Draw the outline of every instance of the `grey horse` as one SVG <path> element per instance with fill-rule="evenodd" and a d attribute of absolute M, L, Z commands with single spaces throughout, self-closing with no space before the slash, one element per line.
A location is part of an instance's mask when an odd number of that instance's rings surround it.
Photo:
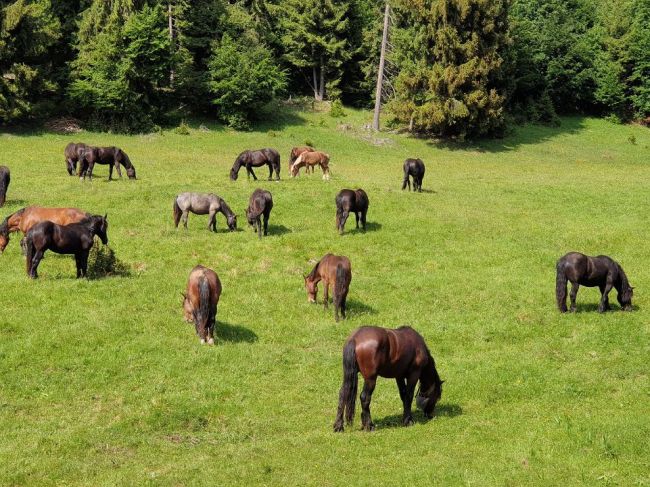
<path fill-rule="evenodd" d="M 216 232 L 216 212 L 222 212 L 226 218 L 229 230 L 234 231 L 237 227 L 236 216 L 222 198 L 212 193 L 199 193 L 185 192 L 176 196 L 173 207 L 175 228 L 177 228 L 182 218 L 185 229 L 187 229 L 187 222 L 189 212 L 200 215 L 209 214 L 209 218 L 208 229 Z"/>

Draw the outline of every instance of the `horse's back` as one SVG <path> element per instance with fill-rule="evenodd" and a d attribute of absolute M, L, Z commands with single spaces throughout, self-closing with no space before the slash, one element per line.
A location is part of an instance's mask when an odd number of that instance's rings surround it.
<path fill-rule="evenodd" d="M 342 266 L 347 278 L 351 280 L 351 263 L 348 257 L 344 256 L 340 256 L 328 253 L 321 260 L 319 264 L 319 272 L 323 278 L 325 278 L 334 282 L 336 277 L 336 270 L 339 265 Z"/>
<path fill-rule="evenodd" d="M 55 208 L 39 207 L 33 206 L 25 209 L 22 216 L 20 226 L 24 234 L 36 224 L 45 221 L 49 221 L 61 225 L 65 225 L 78 222 L 88 217 L 88 213 L 77 208 Z"/>
<path fill-rule="evenodd" d="M 215 271 L 202 265 L 196 265 L 191 271 L 188 279 L 187 290 L 187 294 L 195 305 L 199 305 L 199 295 L 200 297 L 199 286 L 202 278 L 206 278 L 208 282 L 210 290 L 210 297 L 211 305 L 217 306 L 222 289 L 222 286 L 219 277 Z"/>

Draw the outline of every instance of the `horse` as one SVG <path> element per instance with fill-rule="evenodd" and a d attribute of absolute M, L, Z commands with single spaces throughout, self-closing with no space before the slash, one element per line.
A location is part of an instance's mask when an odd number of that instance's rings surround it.
<path fill-rule="evenodd" d="M 93 245 L 95 235 L 99 236 L 104 245 L 108 244 L 107 228 L 108 228 L 107 216 L 93 215 L 79 222 L 66 225 L 59 225 L 50 221 L 40 222 L 30 229 L 25 238 L 26 244 L 26 268 L 28 276 L 33 279 L 38 278 L 37 270 L 46 250 L 51 250 L 60 254 L 75 254 L 77 278 L 86 277 L 89 252 Z"/>
<path fill-rule="evenodd" d="M 290 172 L 293 177 L 297 176 L 301 167 L 306 167 L 306 173 L 308 173 L 311 166 L 312 174 L 316 165 L 320 165 L 323 173 L 323 179 L 329 179 L 330 176 L 329 165 L 330 156 L 325 153 L 317 151 L 312 151 L 310 152 L 306 152 L 300 155 L 292 165 Z"/>
<path fill-rule="evenodd" d="M 588 287 L 599 287 L 601 294 L 601 298 L 598 308 L 600 314 L 610 309 L 608 295 L 612 288 L 616 288 L 618 301 L 623 311 L 632 311 L 633 287 L 630 286 L 627 276 L 620 265 L 608 256 L 602 255 L 593 257 L 576 252 L 570 252 L 558 260 L 556 264 L 556 293 L 557 305 L 561 313 L 567 312 L 566 300 L 567 290 L 567 281 L 571 282 L 572 286 L 570 294 L 571 307 L 570 312 L 576 312 L 576 296 L 580 285 Z"/>
<path fill-rule="evenodd" d="M 241 153 L 237 158 L 230 172 L 230 179 L 234 181 L 237 180 L 239 171 L 242 165 L 246 168 L 248 177 L 253 176 L 254 180 L 258 180 L 251 167 L 259 167 L 267 164 L 269 167 L 269 180 L 272 180 L 273 171 L 275 171 L 277 180 L 280 179 L 279 173 L 280 169 L 280 154 L 274 149 L 268 148 L 257 150 L 248 150 Z"/>
<path fill-rule="evenodd" d="M 356 222 L 356 228 L 359 228 L 359 221 L 361 221 L 364 232 L 366 228 L 366 216 L 369 204 L 369 200 L 365 191 L 359 188 L 355 191 L 348 189 L 342 189 L 337 195 L 335 199 L 337 209 L 336 216 L 336 224 L 339 234 L 343 234 L 345 223 L 351 211 L 355 214 Z"/>
<path fill-rule="evenodd" d="M 183 308 L 185 321 L 195 324 L 196 332 L 202 343 L 214 344 L 214 330 L 216 321 L 217 307 L 222 290 L 222 286 L 219 277 L 213 270 L 201 265 L 196 265 L 190 273 L 185 293 L 181 293 L 183 297 Z"/>
<path fill-rule="evenodd" d="M 136 179 L 136 173 L 135 168 L 132 164 L 128 156 L 124 151 L 117 147 L 89 147 L 83 152 L 83 161 L 80 167 L 79 173 L 80 179 L 85 179 L 86 174 L 91 181 L 95 164 L 109 164 L 109 181 L 112 180 L 113 167 L 116 166 L 119 178 L 123 177 L 119 166 L 122 165 L 126 169 L 129 179 Z"/>
<path fill-rule="evenodd" d="M 6 199 L 6 195 L 10 182 L 10 171 L 8 167 L 4 166 L 0 166 L 0 207 L 4 206 Z"/>
<path fill-rule="evenodd" d="M 262 224 L 259 218 L 263 215 L 264 236 L 267 236 L 268 232 L 268 221 L 270 213 L 273 207 L 273 202 L 271 192 L 257 188 L 252 194 L 249 201 L 249 205 L 246 210 L 247 220 L 249 224 L 253 227 L 254 231 L 257 231 L 260 239 L 262 238 Z"/>
<path fill-rule="evenodd" d="M 337 414 L 334 426 L 335 433 L 344 431 L 343 419 L 344 413 L 348 425 L 352 424 L 354 416 L 359 372 L 364 376 L 364 385 L 360 398 L 362 409 L 362 428 L 368 432 L 374 429 L 370 413 L 370 404 L 377 377 L 395 378 L 403 406 L 402 424 L 407 427 L 413 424 L 411 409 L 416 384 L 419 380 L 419 389 L 416 396 L 416 406 L 424 412 L 426 418 L 432 418 L 435 407 L 442 394 L 442 381 L 436 369 L 434 360 L 430 353 L 422 336 L 410 327 L 405 326 L 395 329 L 389 329 L 378 327 L 361 327 L 354 331 L 346 341 L 343 350 L 343 382 L 340 390 Z"/>
<path fill-rule="evenodd" d="M 406 159 L 403 166 L 404 178 L 402 188 L 403 191 L 408 186 L 411 191 L 411 183 L 409 177 L 410 175 L 413 179 L 413 191 L 422 192 L 422 182 L 425 172 L 425 165 L 421 159 Z"/>
<path fill-rule="evenodd" d="M 308 301 L 312 303 L 316 303 L 318 289 L 317 286 L 318 282 L 323 281 L 324 292 L 323 301 L 325 309 L 328 309 L 329 293 L 329 286 L 333 285 L 333 300 L 335 312 L 335 320 L 339 322 L 339 309 L 343 318 L 346 319 L 346 302 L 350 284 L 352 277 L 350 260 L 344 256 L 338 256 L 328 253 L 315 265 L 313 269 L 308 275 L 304 276 L 304 283 L 307 293 Z"/>
<path fill-rule="evenodd" d="M 70 176 L 72 176 L 76 173 L 77 169 L 77 163 L 83 160 L 83 155 L 85 151 L 89 148 L 85 143 L 75 143 L 71 142 L 65 147 L 64 152 L 64 156 L 66 160 L 67 171 Z"/>
<path fill-rule="evenodd" d="M 43 221 L 49 221 L 61 225 L 66 225 L 79 222 L 84 219 L 90 217 L 90 214 L 79 209 L 75 208 L 49 208 L 34 206 L 21 209 L 7 217 L 0 225 L 0 254 L 4 251 L 9 242 L 10 233 L 21 231 L 24 235 L 35 225 Z"/>
<path fill-rule="evenodd" d="M 291 171 L 291 167 L 298 157 L 302 154 L 306 152 L 312 152 L 316 149 L 310 146 L 302 146 L 300 147 L 296 147 L 292 148 L 292 149 L 289 156 L 289 171 Z"/>
<path fill-rule="evenodd" d="M 209 214 L 208 230 L 212 229 L 216 233 L 216 213 L 220 212 L 226 217 L 229 230 L 234 231 L 237 227 L 236 215 L 230 208 L 222 198 L 212 193 L 197 193 L 185 192 L 176 196 L 173 205 L 174 220 L 175 226 L 177 229 L 182 216 L 184 227 L 187 231 L 187 224 L 189 212 L 199 215 Z"/>

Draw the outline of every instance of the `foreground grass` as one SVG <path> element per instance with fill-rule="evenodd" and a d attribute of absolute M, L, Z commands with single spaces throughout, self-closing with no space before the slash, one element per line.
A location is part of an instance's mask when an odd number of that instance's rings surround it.
<path fill-rule="evenodd" d="M 0 260 L 0 432 L 0 485 L 281 485 L 433 485 L 649 485 L 650 385 L 648 378 L 650 261 L 648 196 L 650 137 L 647 130 L 590 119 L 565 119 L 561 128 L 523 127 L 507 139 L 468 146 L 438 145 L 391 134 L 372 140 L 360 129 L 368 114 L 350 112 L 342 129 L 327 115 L 295 113 L 246 134 L 213 127 L 184 136 L 171 133 L 130 137 L 86 132 L 74 138 L 90 143 L 123 146 L 138 169 L 139 181 L 106 182 L 107 168 L 97 167 L 95 182 L 83 184 L 65 174 L 62 150 L 71 137 L 46 134 L 0 136 L 0 162 L 10 165 L 13 180 L 3 217 L 25 205 L 78 206 L 93 212 L 108 212 L 110 245 L 131 270 L 131 276 L 77 282 L 72 259 L 47 255 L 39 270 L 41 280 L 27 281 L 16 237 Z M 371 435 L 358 431 L 360 419 L 341 436 L 331 433 L 341 377 L 341 349 L 348 332 L 363 324 L 412 325 L 426 337 L 446 384 L 437 419 L 426 423 L 418 411 L 414 428 L 399 428 L 400 404 L 394 381 L 379 381 L 371 409 L 378 429 Z M 635 312 L 596 314 L 598 290 L 581 288 L 578 314 L 559 315 L 554 304 L 554 262 L 569 250 L 609 254 L 622 264 L 635 288 Z M 220 214 L 217 236 L 206 231 L 207 218 L 190 215 L 190 232 L 175 231 L 171 217 L 172 197 L 184 190 L 217 192 L 235 209 L 242 228 L 248 196 L 259 185 L 275 195 L 269 237 L 259 241 L 250 230 L 228 233 Z M 215 268 L 224 284 L 215 347 L 200 346 L 191 326 L 182 323 L 180 294 L 190 269 L 198 262 Z M 301 276 L 328 251 L 349 255 L 353 268 L 348 320 L 335 325 L 332 314 L 307 303 Z M 267 146 L 277 147 L 283 156 L 282 182 L 267 182 L 262 168 L 259 183 L 227 180 L 228 170 L 240 150 Z M 335 235 L 333 197 L 340 188 L 362 186 L 370 196 L 369 232 Z M 332 154 L 332 181 L 322 182 L 319 175 L 287 180 L 286 155 L 291 147 L 308 141 Z M 401 163 L 406 156 L 420 156 L 427 165 L 423 194 L 401 193 Z"/>

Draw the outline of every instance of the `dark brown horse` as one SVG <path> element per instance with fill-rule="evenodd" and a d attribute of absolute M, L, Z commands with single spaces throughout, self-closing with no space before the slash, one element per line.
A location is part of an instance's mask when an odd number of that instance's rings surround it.
<path fill-rule="evenodd" d="M 330 158 L 329 154 L 317 151 L 309 151 L 311 152 L 306 152 L 300 155 L 292 165 L 290 169 L 290 173 L 292 177 L 297 176 L 301 167 L 305 167 L 306 174 L 309 173 L 310 167 L 313 174 L 314 168 L 317 164 L 321 167 L 323 174 L 323 179 L 329 179 L 330 177 L 329 164 Z"/>
<path fill-rule="evenodd" d="M 4 206 L 6 200 L 6 196 L 7 192 L 10 182 L 10 171 L 8 167 L 4 166 L 0 166 L 0 207 Z"/>
<path fill-rule="evenodd" d="M 83 155 L 88 147 L 85 143 L 74 143 L 70 142 L 65 148 L 64 151 L 64 155 L 66 162 L 67 171 L 70 176 L 72 176 L 76 173 L 77 169 L 77 164 L 83 160 Z"/>
<path fill-rule="evenodd" d="M 221 283 L 219 277 L 213 270 L 198 264 L 192 270 L 189 276 L 185 293 L 183 293 L 183 301 L 184 317 L 186 321 L 195 324 L 196 332 L 202 343 L 214 344 L 214 330 L 216 321 L 217 307 L 222 289 Z"/>
<path fill-rule="evenodd" d="M 119 177 L 122 177 L 120 166 L 124 166 L 130 179 L 136 179 L 136 171 L 127 154 L 121 149 L 117 147 L 89 147 L 83 152 L 83 160 L 80 166 L 79 176 L 83 179 L 87 176 L 91 181 L 95 164 L 109 165 L 109 180 L 112 180 L 113 167 L 115 166 Z"/>
<path fill-rule="evenodd" d="M 249 224 L 253 227 L 254 231 L 257 231 L 260 239 L 262 238 L 262 225 L 261 218 L 263 215 L 263 232 L 266 237 L 268 233 L 268 221 L 273 205 L 272 194 L 268 191 L 260 189 L 256 189 L 251 196 L 249 201 L 249 205 L 246 210 L 247 220 Z"/>
<path fill-rule="evenodd" d="M 230 172 L 230 180 L 237 180 L 239 171 L 242 166 L 246 168 L 248 179 L 252 175 L 255 181 L 257 178 L 251 167 L 259 167 L 265 165 L 269 166 L 269 179 L 270 181 L 275 170 L 277 180 L 281 179 L 279 175 L 280 167 L 280 155 L 275 149 L 267 148 L 259 150 L 248 150 L 241 153 L 237 158 Z"/>
<path fill-rule="evenodd" d="M 410 192 L 411 187 L 410 176 L 413 180 L 413 191 L 422 192 L 422 182 L 425 172 L 425 165 L 421 159 L 406 159 L 403 166 L 404 177 L 402 189 L 403 191 L 408 186 Z"/>
<path fill-rule="evenodd" d="M 556 265 L 556 296 L 558 308 L 562 312 L 566 312 L 567 280 L 573 284 L 570 295 L 571 305 L 570 311 L 574 312 L 576 308 L 576 296 L 580 285 L 588 287 L 599 287 L 601 294 L 601 299 L 597 310 L 601 313 L 611 309 L 609 304 L 608 295 L 613 286 L 618 291 L 617 299 L 623 310 L 628 311 L 632 310 L 633 289 L 630 285 L 626 275 L 621 266 L 608 256 L 601 255 L 593 257 L 576 252 L 571 252 L 559 259 Z"/>
<path fill-rule="evenodd" d="M 336 225 L 340 234 L 343 234 L 345 223 L 350 212 L 355 213 L 356 223 L 356 228 L 359 228 L 359 221 L 361 220 L 362 227 L 365 232 L 366 226 L 366 216 L 369 204 L 369 200 L 365 191 L 359 188 L 355 191 L 348 189 L 342 189 L 337 195 L 335 200 L 337 209 L 336 216 Z"/>
<path fill-rule="evenodd" d="M 90 214 L 79 209 L 75 208 L 49 208 L 33 206 L 31 207 L 23 208 L 7 217 L 0 225 L 0 254 L 4 251 L 9 242 L 10 237 L 10 233 L 20 231 L 25 235 L 35 225 L 43 221 L 49 221 L 61 225 L 66 225 L 79 222 L 84 219 L 90 217 Z"/>
<path fill-rule="evenodd" d="M 289 172 L 291 171 L 291 167 L 298 157 L 302 154 L 306 152 L 311 152 L 315 150 L 313 147 L 309 146 L 303 146 L 299 147 L 295 147 L 291 150 L 289 158 Z"/>
<path fill-rule="evenodd" d="M 313 303 L 317 303 L 318 282 L 323 281 L 323 302 L 326 310 L 328 307 L 330 285 L 333 286 L 333 300 L 335 311 L 335 320 L 339 322 L 339 310 L 344 320 L 346 317 L 346 302 L 350 284 L 352 277 L 350 260 L 344 256 L 338 256 L 331 254 L 326 254 L 314 267 L 310 274 L 304 277 L 304 282 L 309 302 Z"/>
<path fill-rule="evenodd" d="M 338 407 L 334 430 L 341 433 L 344 429 L 344 414 L 348 425 L 352 424 L 354 418 L 358 378 L 360 371 L 365 381 L 360 398 L 362 409 L 362 428 L 367 431 L 374 429 L 370 413 L 370 402 L 376 383 L 377 377 L 395 378 L 403 405 L 403 415 L 402 424 L 407 427 L 413 424 L 411 409 L 415 388 L 418 381 L 420 385 L 417 395 L 416 404 L 428 418 L 432 417 L 436 403 L 441 399 L 443 382 L 440 378 L 433 359 L 421 335 L 408 326 L 395 329 L 388 329 L 377 327 L 361 327 L 352 333 L 346 342 L 343 351 L 343 383 L 340 390 Z"/>
<path fill-rule="evenodd" d="M 94 242 L 94 236 L 98 235 L 105 246 L 109 243 L 107 233 L 108 223 L 105 216 L 93 215 L 83 221 L 66 225 L 58 225 L 50 221 L 44 221 L 31 228 L 25 237 L 26 245 L 26 265 L 28 277 L 37 278 L 37 270 L 46 250 L 51 250 L 56 253 L 63 254 L 75 254 L 77 278 L 85 277 L 87 273 L 88 256 Z"/>

